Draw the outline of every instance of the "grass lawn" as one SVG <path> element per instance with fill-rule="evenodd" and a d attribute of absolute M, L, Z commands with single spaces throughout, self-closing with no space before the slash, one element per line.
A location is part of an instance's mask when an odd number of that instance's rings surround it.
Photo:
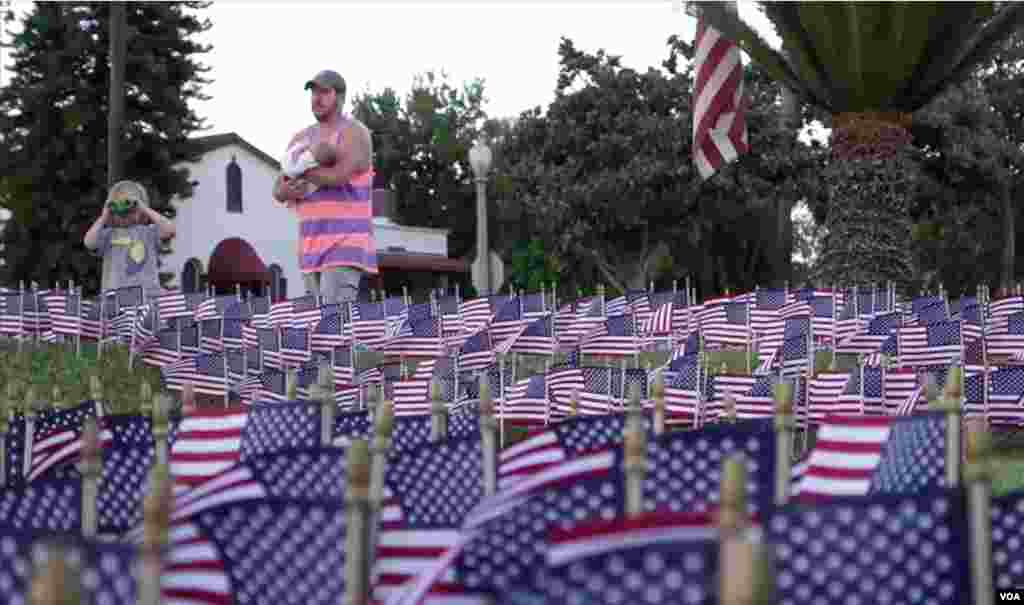
<path fill-rule="evenodd" d="M 0 382 L 4 385 L 1 394 L 8 406 L 6 385 L 13 383 L 15 390 L 14 404 L 20 407 L 30 386 L 34 389 L 37 399 L 54 401 L 54 386 L 59 390 L 60 401 L 69 406 L 89 398 L 89 378 L 93 375 L 99 376 L 104 387 L 104 395 L 115 414 L 139 413 L 139 394 L 143 382 L 148 382 L 155 393 L 161 387 L 159 370 L 138 361 L 129 370 L 127 348 L 122 346 L 105 347 L 102 357 L 98 357 L 95 344 L 83 342 L 81 355 L 76 355 L 73 345 L 41 344 L 37 347 L 27 345 L 19 355 L 10 341 L 2 341 L 0 345 Z M 1024 487 L 1024 431 L 998 430 L 993 437 L 996 448 L 994 490 L 997 495 Z M 743 352 L 716 352 L 708 354 L 710 367 L 730 373 L 745 374 L 748 364 Z M 520 379 L 544 371 L 545 358 L 523 355 L 517 360 L 515 376 Z M 668 360 L 669 352 L 653 352 L 640 355 L 640 367 L 659 367 Z M 357 371 L 382 363 L 386 359 L 378 353 L 363 352 L 357 356 Z M 856 357 L 840 355 L 835 362 L 837 371 L 852 371 L 856 366 Z M 526 431 L 517 427 L 508 427 L 506 431 L 506 444 L 511 445 L 525 437 Z M 815 362 L 816 371 L 826 370 L 832 362 L 830 353 L 818 353 Z M 222 405 L 222 398 L 200 398 L 200 405 Z M 607 360 L 584 357 L 584 364 L 606 365 Z M 415 371 L 417 359 L 406 359 L 409 375 Z M 757 366 L 756 355 L 751 355 L 750 368 Z M 556 356 L 555 363 L 564 362 L 564 356 Z M 629 360 L 628 367 L 636 367 L 634 360 Z"/>

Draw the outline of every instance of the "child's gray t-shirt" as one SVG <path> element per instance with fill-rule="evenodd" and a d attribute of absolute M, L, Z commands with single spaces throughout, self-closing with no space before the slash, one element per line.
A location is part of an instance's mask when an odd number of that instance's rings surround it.
<path fill-rule="evenodd" d="M 156 298 L 160 292 L 157 264 L 157 258 L 159 251 L 159 234 L 157 224 L 123 227 L 103 227 L 98 234 L 97 246 L 94 252 L 101 257 L 109 257 L 110 270 L 108 283 L 103 284 L 103 290 L 137 286 L 143 287 L 147 301 Z"/>

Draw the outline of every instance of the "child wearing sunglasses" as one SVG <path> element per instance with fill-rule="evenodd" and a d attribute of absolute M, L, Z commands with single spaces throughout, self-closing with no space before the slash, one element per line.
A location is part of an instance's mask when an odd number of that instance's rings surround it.
<path fill-rule="evenodd" d="M 121 181 L 112 186 L 101 214 L 84 236 L 85 247 L 103 258 L 109 266 L 104 273 L 102 287 L 103 291 L 127 287 L 142 286 L 146 300 L 154 300 L 160 293 L 157 263 L 160 241 L 174 237 L 175 229 L 172 221 L 148 207 L 148 196 L 144 187 L 134 181 Z"/>

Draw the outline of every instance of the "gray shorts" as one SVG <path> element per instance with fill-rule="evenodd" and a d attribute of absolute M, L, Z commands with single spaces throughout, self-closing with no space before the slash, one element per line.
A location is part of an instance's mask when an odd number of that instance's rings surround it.
<path fill-rule="evenodd" d="M 349 302 L 357 299 L 362 274 L 360 270 L 348 267 L 335 267 L 320 272 L 304 273 L 303 278 L 306 290 L 310 294 L 324 297 L 325 304 Z"/>

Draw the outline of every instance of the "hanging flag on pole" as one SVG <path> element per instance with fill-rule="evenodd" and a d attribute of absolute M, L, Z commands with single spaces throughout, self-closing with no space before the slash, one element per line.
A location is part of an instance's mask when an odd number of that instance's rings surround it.
<path fill-rule="evenodd" d="M 696 3 L 690 1 L 687 5 L 688 13 L 698 18 L 695 42 L 695 79 L 693 95 L 693 156 L 696 167 L 702 179 L 707 180 L 724 165 L 734 161 L 749 150 L 745 113 L 747 102 L 743 88 L 743 68 L 740 51 L 736 44 L 710 25 L 702 16 Z M 724 2 L 727 10 L 737 11 L 736 0 Z"/>

